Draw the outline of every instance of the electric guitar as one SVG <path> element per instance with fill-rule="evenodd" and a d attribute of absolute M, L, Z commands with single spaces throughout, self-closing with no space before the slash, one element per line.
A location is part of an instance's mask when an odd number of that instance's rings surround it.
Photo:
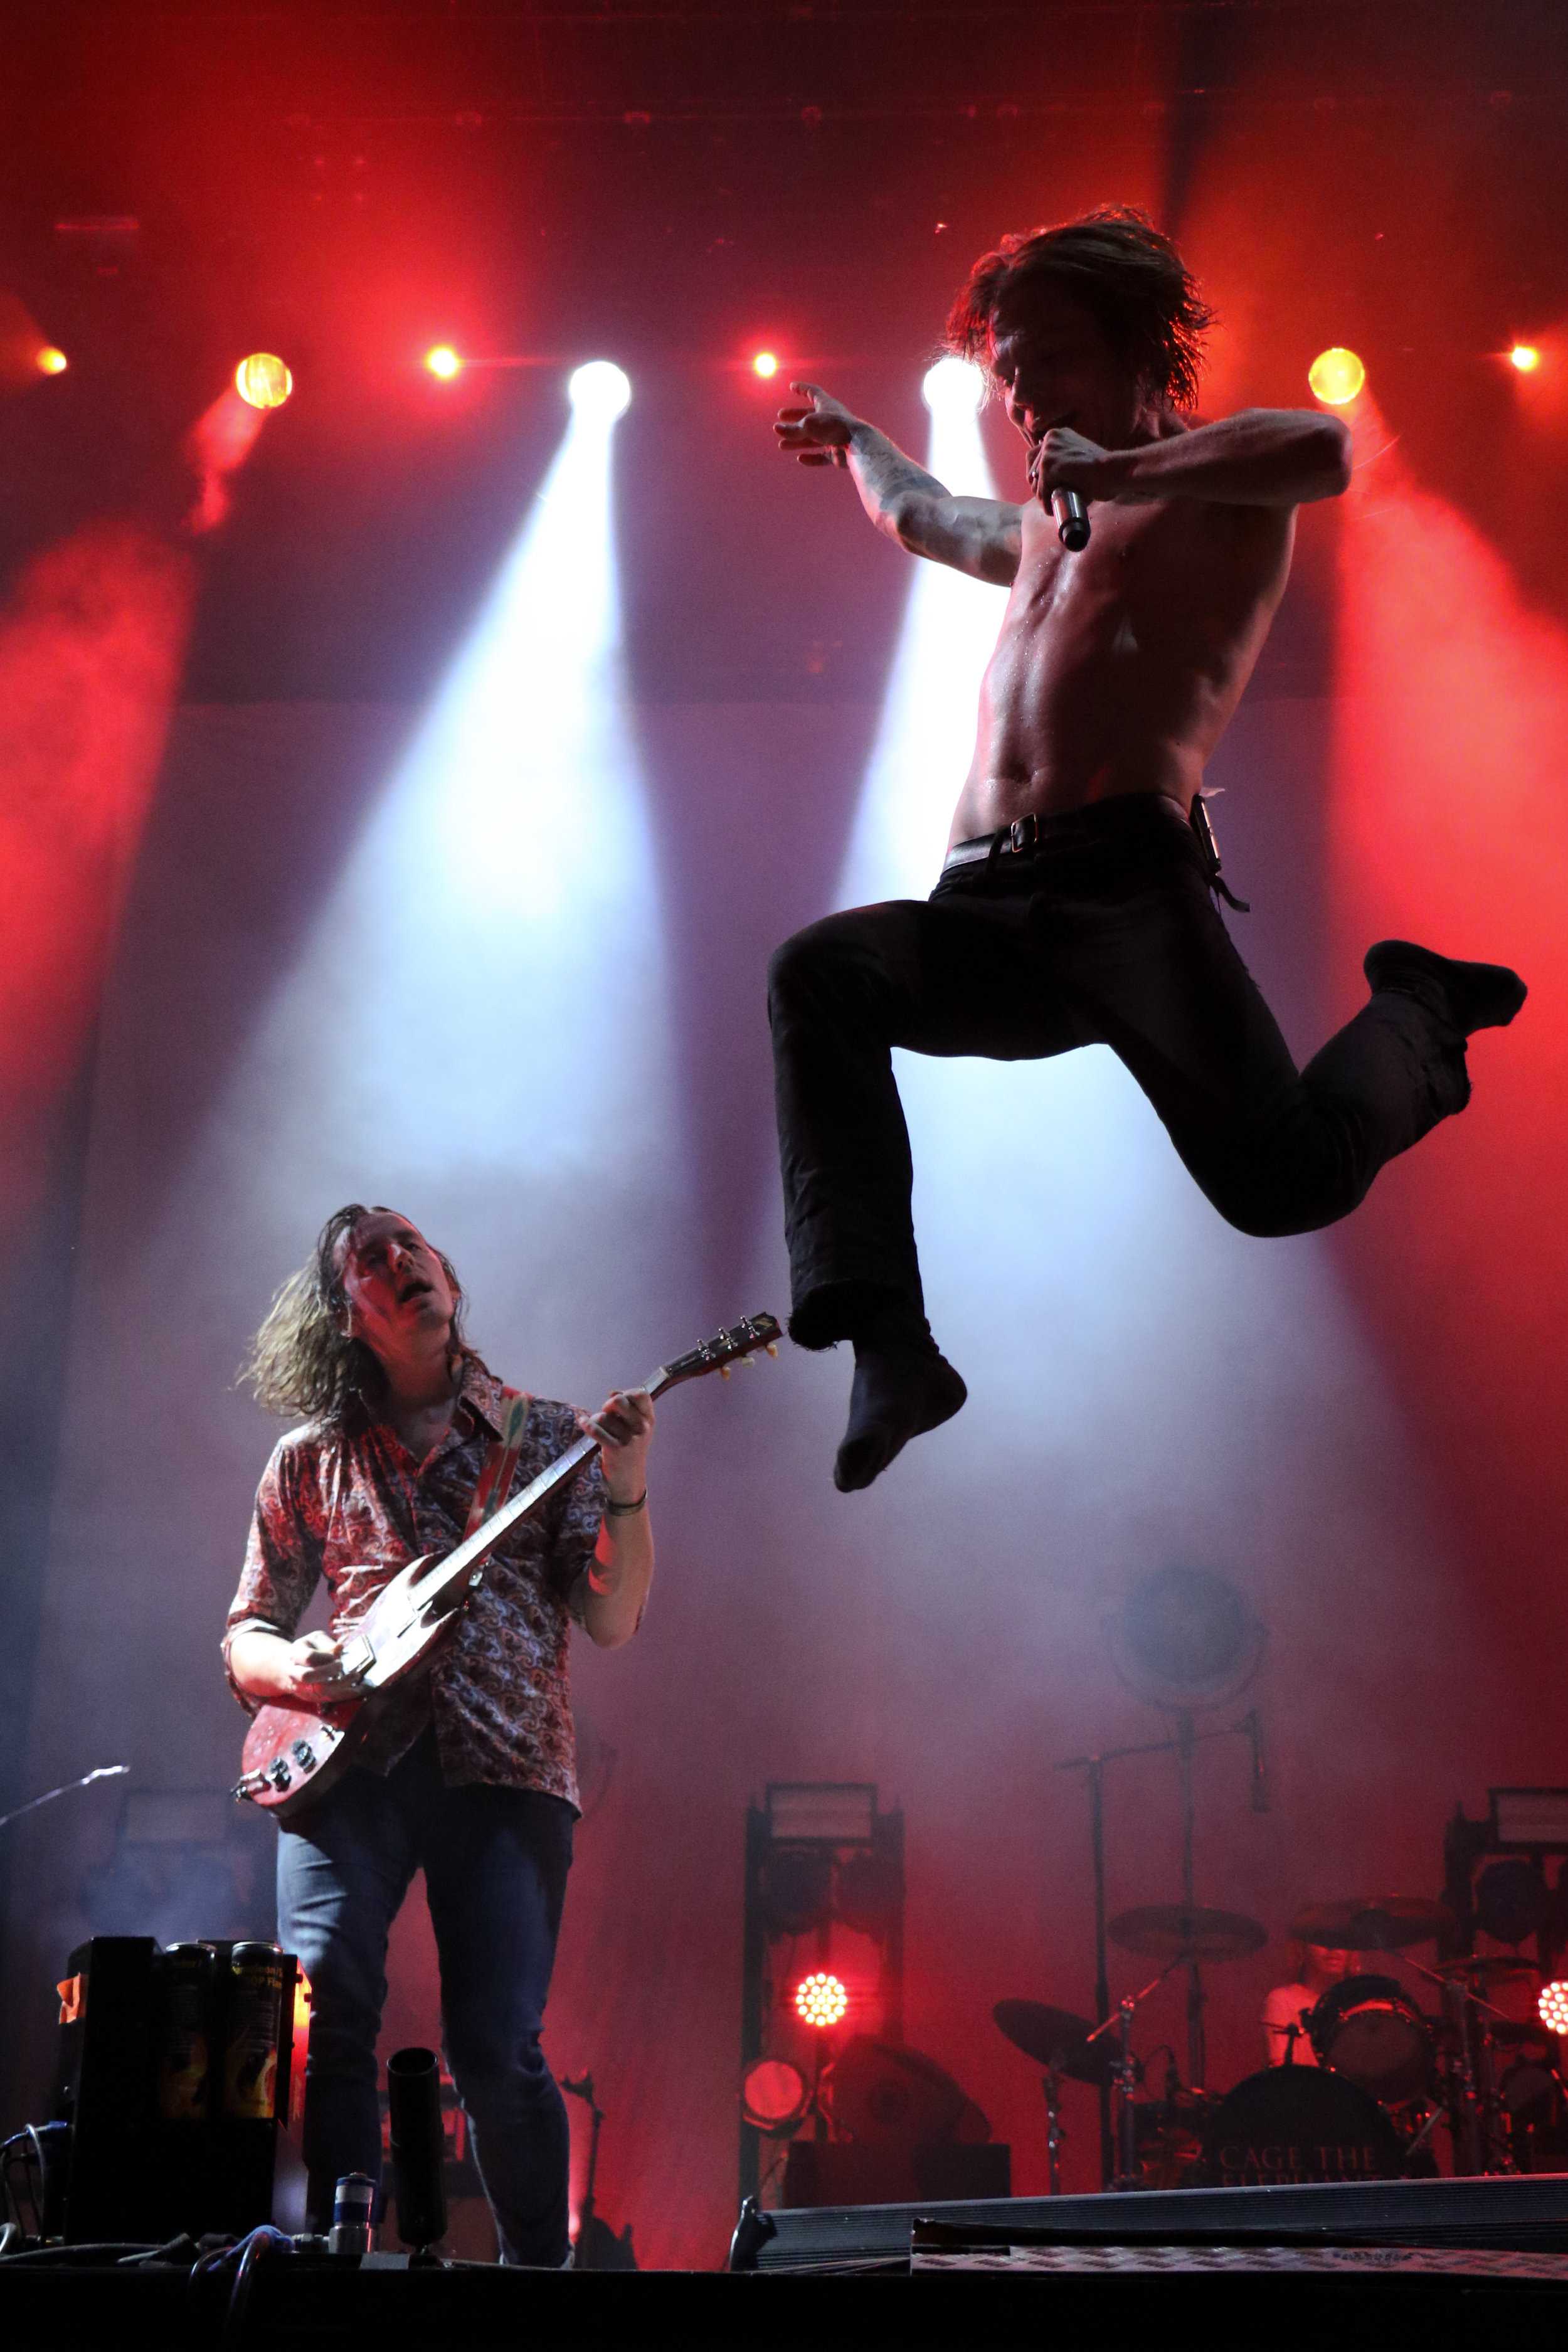
<path fill-rule="evenodd" d="M 449 1554 L 416 1558 L 388 1580 L 344 1643 L 339 1672 L 356 1685 L 356 1696 L 312 1709 L 310 1702 L 267 1704 L 254 1717 L 242 1750 L 242 1775 L 230 1793 L 286 1821 L 312 1802 L 349 1767 L 373 1722 L 375 1698 L 428 1660 L 450 1638 L 468 1598 L 482 1581 L 485 1562 L 500 1539 L 577 1477 L 599 1448 L 599 1440 L 584 1434 Z M 774 1317 L 762 1313 L 721 1332 L 653 1373 L 642 1386 L 656 1399 L 678 1385 L 747 1361 L 761 1349 L 775 1355 L 782 1328 Z"/>

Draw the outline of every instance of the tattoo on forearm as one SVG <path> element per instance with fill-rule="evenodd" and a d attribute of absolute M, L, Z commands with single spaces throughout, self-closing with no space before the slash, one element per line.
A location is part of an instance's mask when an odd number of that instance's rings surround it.
<path fill-rule="evenodd" d="M 910 491 L 945 499 L 946 487 L 922 468 L 873 426 L 859 425 L 850 438 L 848 452 L 850 468 L 861 488 L 883 507 Z"/>

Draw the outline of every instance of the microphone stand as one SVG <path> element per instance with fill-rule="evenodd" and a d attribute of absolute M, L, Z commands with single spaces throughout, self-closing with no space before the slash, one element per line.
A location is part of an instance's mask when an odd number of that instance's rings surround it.
<path fill-rule="evenodd" d="M 1183 1849 L 1184 1903 L 1194 1908 L 1194 1826 L 1193 1752 L 1198 1743 L 1236 1737 L 1253 1738 L 1255 1712 L 1235 1723 L 1197 1732 L 1189 1710 L 1180 1711 L 1176 1738 L 1129 1745 L 1058 1761 L 1054 1770 L 1085 1774 L 1089 1793 L 1091 1862 L 1093 1870 L 1096 2015 L 1109 2024 L 1112 2016 L 1109 1985 L 1103 1802 L 1104 1768 L 1136 1756 L 1175 1754 L 1181 1762 L 1184 1824 Z M 1202 2017 L 1203 1995 L 1200 1967 L 1195 1959 L 1186 1963 L 1190 1969 L 1187 2014 L 1190 2088 L 1202 2089 L 1205 2060 Z M 1107 2081 L 1099 2085 L 1102 2188 L 1112 2188 L 1117 2164 L 1111 2114 L 1111 2084 Z"/>

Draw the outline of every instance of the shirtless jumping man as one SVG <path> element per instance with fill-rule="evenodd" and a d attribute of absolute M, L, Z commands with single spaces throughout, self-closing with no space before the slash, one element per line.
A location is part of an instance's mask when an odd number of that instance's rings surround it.
<path fill-rule="evenodd" d="M 857 909 L 808 926 L 776 951 L 769 980 L 795 1340 L 811 1349 L 851 1339 L 856 1361 L 849 1420 L 834 1474 L 841 1490 L 868 1486 L 909 1439 L 952 1417 L 966 1392 L 927 1326 L 910 1215 L 911 1161 L 889 1049 L 1014 1060 L 1108 1043 L 1149 1097 L 1183 1161 L 1221 1216 L 1250 1235 L 1289 1235 L 1327 1225 L 1358 1205 L 1382 1165 L 1468 1101 L 1467 1038 L 1512 1019 L 1526 992 L 1514 972 L 1384 940 L 1364 958 L 1371 1000 L 1300 1074 L 1210 896 L 1220 884 L 1198 797 L 1205 763 L 1242 695 L 1289 577 L 1296 506 L 1342 493 L 1350 478 L 1346 427 L 1324 413 L 1251 410 L 1198 426 L 1191 422 L 1206 310 L 1177 252 L 1139 214 L 1108 211 L 1005 243 L 976 264 L 948 320 L 948 348 L 982 364 L 1027 446 L 1030 499 L 1022 506 L 953 496 L 872 426 L 811 383 L 774 426 L 781 446 L 808 466 L 846 467 L 874 525 L 901 547 L 1012 591 L 982 692 L 977 745 L 932 898 Z M 1089 501 L 1089 545 L 1067 551 L 1047 502 L 1058 488 Z"/>

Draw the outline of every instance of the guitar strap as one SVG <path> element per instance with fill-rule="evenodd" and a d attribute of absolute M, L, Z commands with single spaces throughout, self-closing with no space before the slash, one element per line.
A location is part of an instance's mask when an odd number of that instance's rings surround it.
<path fill-rule="evenodd" d="M 524 1431 L 532 1400 L 531 1394 L 503 1387 L 500 1428 L 487 1454 L 477 1483 L 465 1530 L 465 1541 L 507 1498 L 521 1453 Z"/>

